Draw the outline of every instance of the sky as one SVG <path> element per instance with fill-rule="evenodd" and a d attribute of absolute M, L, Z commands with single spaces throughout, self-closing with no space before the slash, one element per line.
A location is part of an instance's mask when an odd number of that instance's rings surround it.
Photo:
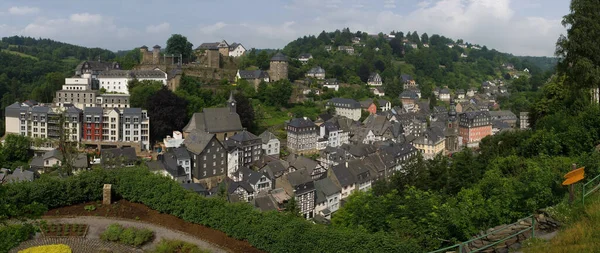
<path fill-rule="evenodd" d="M 242 43 L 246 48 L 282 48 L 291 41 L 306 35 L 317 35 L 322 31 L 333 31 L 347 27 L 352 31 L 361 31 L 373 34 L 395 31 L 437 34 L 517 55 L 550 56 L 554 54 L 555 44 L 560 34 L 565 34 L 566 30 L 561 24 L 562 17 L 569 12 L 570 0 L 172 0 L 168 1 L 110 0 L 95 1 L 81 0 L 1 0 L 0 5 L 0 37 L 19 35 L 45 38 L 88 47 L 98 47 L 114 50 L 127 50 L 144 45 L 151 47 L 157 44 L 164 47 L 171 34 L 183 34 L 195 47 L 205 42 L 215 42 L 223 40 Z"/>

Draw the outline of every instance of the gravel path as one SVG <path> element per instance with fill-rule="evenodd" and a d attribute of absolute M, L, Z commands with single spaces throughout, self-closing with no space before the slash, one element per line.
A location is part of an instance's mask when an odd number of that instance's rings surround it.
<path fill-rule="evenodd" d="M 89 225 L 89 229 L 86 238 L 93 240 L 99 240 L 101 232 L 111 224 L 117 223 L 123 226 L 127 227 L 146 228 L 151 230 L 154 232 L 155 238 L 152 242 L 142 247 L 145 250 L 152 249 L 162 238 L 178 240 L 188 242 L 196 245 L 203 249 L 208 250 L 211 252 L 216 253 L 227 252 L 227 251 L 213 244 L 184 233 L 153 224 L 143 222 L 119 219 L 92 216 L 81 217 L 57 218 L 44 217 L 43 219 L 48 221 L 48 223 L 72 223 L 85 224 Z"/>

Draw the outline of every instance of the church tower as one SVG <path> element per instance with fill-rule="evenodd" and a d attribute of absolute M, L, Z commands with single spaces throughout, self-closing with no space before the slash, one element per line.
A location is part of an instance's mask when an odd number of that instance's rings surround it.
<path fill-rule="evenodd" d="M 458 126 L 459 124 L 457 120 L 457 115 L 454 101 L 453 98 L 450 102 L 450 107 L 448 113 L 448 119 L 447 126 L 445 134 L 446 138 L 445 147 L 448 153 L 452 153 L 458 151 L 459 147 L 459 141 Z"/>
<path fill-rule="evenodd" d="M 233 91 L 231 91 L 230 94 L 230 96 L 228 100 L 228 106 L 230 110 L 230 113 L 236 113 L 237 103 L 233 96 Z"/>

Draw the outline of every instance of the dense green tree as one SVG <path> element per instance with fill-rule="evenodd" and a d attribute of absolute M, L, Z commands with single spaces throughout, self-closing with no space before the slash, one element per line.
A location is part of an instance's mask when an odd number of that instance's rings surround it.
<path fill-rule="evenodd" d="M 181 55 L 184 61 L 188 62 L 192 60 L 192 52 L 193 44 L 188 41 L 187 37 L 180 34 L 174 34 L 167 40 L 166 47 L 166 51 L 168 54 Z"/>
<path fill-rule="evenodd" d="M 255 123 L 255 112 L 251 103 L 250 99 L 245 96 L 241 93 L 237 93 L 233 96 L 237 103 L 236 111 L 240 117 L 241 123 L 244 128 L 251 132 L 255 132 L 257 127 Z"/>
<path fill-rule="evenodd" d="M 421 42 L 424 44 L 429 43 L 429 37 L 427 33 L 423 33 L 421 36 Z"/>
<path fill-rule="evenodd" d="M 153 95 L 164 87 L 163 83 L 159 81 L 152 81 L 148 80 L 138 81 L 137 79 L 129 82 L 128 86 L 130 95 L 130 107 L 139 107 L 147 109 L 149 98 L 153 96 Z"/>
<path fill-rule="evenodd" d="M 150 125 L 150 138 L 154 141 L 161 140 L 171 133 L 175 130 L 181 131 L 187 122 L 187 115 L 186 111 L 187 105 L 187 101 L 179 97 L 165 87 L 164 86 L 147 98 L 146 107 L 148 111 L 148 115 L 152 121 Z"/>
<path fill-rule="evenodd" d="M 563 17 L 562 23 L 567 29 L 567 36 L 561 35 L 557 42 L 556 55 L 560 57 L 559 70 L 567 75 L 565 81 L 571 88 L 596 88 L 600 87 L 600 44 L 596 42 L 600 35 L 600 6 L 596 1 L 588 0 L 571 0 L 570 13 Z"/>

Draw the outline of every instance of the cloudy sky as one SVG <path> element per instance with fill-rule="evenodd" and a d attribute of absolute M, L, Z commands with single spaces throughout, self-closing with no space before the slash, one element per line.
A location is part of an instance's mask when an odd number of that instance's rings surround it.
<path fill-rule="evenodd" d="M 518 55 L 552 56 L 558 35 L 567 31 L 560 24 L 561 19 L 569 10 L 569 0 L 172 0 L 168 1 L 108 0 L 97 1 L 79 0 L 1 0 L 0 5 L 0 36 L 20 35 L 47 38 L 90 47 L 99 47 L 115 50 L 129 49 L 145 45 L 151 46 L 155 44 L 163 46 L 170 35 L 176 32 L 185 35 L 196 46 L 204 42 L 212 42 L 224 39 L 230 42 L 241 42 L 248 48 L 281 48 L 289 42 L 301 36 L 348 27 L 353 31 L 359 30 L 371 33 L 398 31 L 414 31 L 440 34 L 455 39 L 461 38 L 468 42 L 479 44 Z"/>

